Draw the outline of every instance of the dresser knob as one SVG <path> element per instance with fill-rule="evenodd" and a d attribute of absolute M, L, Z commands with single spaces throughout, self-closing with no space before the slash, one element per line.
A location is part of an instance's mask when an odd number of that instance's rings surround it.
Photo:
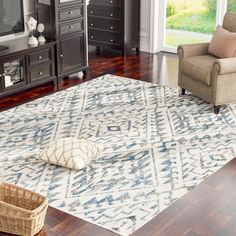
<path fill-rule="evenodd" d="M 42 58 L 42 56 L 38 56 L 38 59 L 41 60 Z"/>
<path fill-rule="evenodd" d="M 89 25 L 94 26 L 94 24 L 92 23 Z"/>
<path fill-rule="evenodd" d="M 111 0 L 110 2 L 112 5 L 113 1 L 113 0 Z"/>
<path fill-rule="evenodd" d="M 72 15 L 73 13 L 73 11 L 69 11 L 69 14 Z"/>
<path fill-rule="evenodd" d="M 60 57 L 63 58 L 63 54 L 61 54 Z"/>
<path fill-rule="evenodd" d="M 91 14 L 94 14 L 94 11 L 90 11 Z"/>
<path fill-rule="evenodd" d="M 110 16 L 113 17 L 113 13 L 111 13 Z"/>
<path fill-rule="evenodd" d="M 68 27 L 71 29 L 74 29 L 74 26 L 72 25 Z"/>
<path fill-rule="evenodd" d="M 110 39 L 110 42 L 114 42 L 114 40 L 112 39 Z"/>
<path fill-rule="evenodd" d="M 94 39 L 94 36 L 91 36 L 91 39 Z"/>
<path fill-rule="evenodd" d="M 39 75 L 42 76 L 43 74 L 43 72 L 40 72 Z"/>
<path fill-rule="evenodd" d="M 112 30 L 115 28 L 112 26 L 109 28 Z"/>

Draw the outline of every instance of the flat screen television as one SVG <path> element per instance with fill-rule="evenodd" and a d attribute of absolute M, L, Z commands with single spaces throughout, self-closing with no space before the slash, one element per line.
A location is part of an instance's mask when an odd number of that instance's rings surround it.
<path fill-rule="evenodd" d="M 3 36 L 24 32 L 25 28 L 24 27 L 24 15 L 23 4 L 23 0 L 0 0 L 0 37 Z"/>

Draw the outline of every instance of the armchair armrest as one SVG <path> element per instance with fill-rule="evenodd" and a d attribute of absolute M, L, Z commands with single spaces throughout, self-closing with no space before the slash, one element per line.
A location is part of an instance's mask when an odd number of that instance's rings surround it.
<path fill-rule="evenodd" d="M 209 43 L 200 43 L 198 44 L 187 44 L 178 46 L 177 53 L 180 59 L 182 59 L 195 56 L 206 55 L 208 54 L 208 51 Z"/>
<path fill-rule="evenodd" d="M 213 66 L 213 70 L 216 70 L 218 74 L 222 75 L 223 74 L 236 73 L 236 57 L 232 57 L 234 58 L 228 58 L 218 59 L 214 62 Z"/>

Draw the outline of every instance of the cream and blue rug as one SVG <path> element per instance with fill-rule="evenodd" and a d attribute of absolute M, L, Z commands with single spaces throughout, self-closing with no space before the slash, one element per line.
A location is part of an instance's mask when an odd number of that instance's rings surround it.
<path fill-rule="evenodd" d="M 21 185 L 46 196 L 52 206 L 122 235 L 129 235 L 146 223 L 187 192 L 236 156 L 236 105 L 226 106 L 219 115 L 214 115 L 212 106 L 189 94 L 185 96 L 179 96 L 179 90 L 111 75 L 107 75 L 102 77 L 0 113 L 0 180 Z M 104 148 L 98 159 L 87 168 L 81 171 L 73 171 L 47 164 L 34 158 L 41 145 L 45 145 L 51 141 L 63 137 L 72 137 L 86 139 L 101 144 Z"/>

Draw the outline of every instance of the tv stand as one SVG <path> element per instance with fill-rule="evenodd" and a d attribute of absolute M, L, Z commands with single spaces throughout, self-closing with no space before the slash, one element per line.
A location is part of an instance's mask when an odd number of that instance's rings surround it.
<path fill-rule="evenodd" d="M 10 48 L 8 46 L 0 45 L 0 51 L 2 51 Z"/>
<path fill-rule="evenodd" d="M 25 37 L 7 41 L 4 43 L 0 43 L 4 46 L 0 48 L 0 98 L 19 92 L 50 82 L 54 82 L 55 86 L 62 79 L 78 72 L 83 72 L 89 79 L 89 72 L 87 60 L 87 31 L 86 18 L 87 8 L 85 0 L 34 0 L 34 15 L 37 20 L 45 25 L 44 35 L 47 40 L 46 44 L 41 46 L 31 47 L 27 44 L 28 40 L 28 36 Z M 4 50 L 7 46 L 8 50 Z"/>
<path fill-rule="evenodd" d="M 42 84 L 50 82 L 54 82 L 54 84 L 57 84 L 57 78 L 55 70 L 55 51 L 56 41 L 47 41 L 45 45 L 33 47 L 29 47 L 27 43 L 28 41 L 28 37 L 24 37 L 6 42 L 5 46 L 8 47 L 8 50 L 0 50 L 0 98 L 35 87 Z"/>

